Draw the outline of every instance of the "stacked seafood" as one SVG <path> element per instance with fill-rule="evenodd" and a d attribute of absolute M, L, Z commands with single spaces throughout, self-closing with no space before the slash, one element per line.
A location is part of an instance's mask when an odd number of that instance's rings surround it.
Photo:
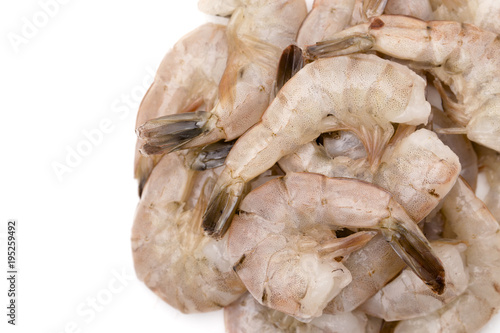
<path fill-rule="evenodd" d="M 500 119 L 500 19 L 500 5 L 488 0 L 316 0 L 308 14 L 305 0 L 199 0 L 199 9 L 208 14 L 229 17 L 228 26 L 206 23 L 185 36 L 166 55 L 138 111 L 135 169 L 140 199 L 132 231 L 132 248 L 137 276 L 162 299 L 184 313 L 205 312 L 223 308 L 228 333 L 277 332 L 477 332 L 500 308 Z M 490 185 L 483 203 L 474 193 L 480 168 Z"/>

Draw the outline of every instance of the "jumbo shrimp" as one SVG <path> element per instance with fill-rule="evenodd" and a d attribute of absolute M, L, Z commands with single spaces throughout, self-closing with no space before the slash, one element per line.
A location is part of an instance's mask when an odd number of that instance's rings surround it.
<path fill-rule="evenodd" d="M 146 142 L 142 149 L 147 154 L 166 153 L 174 150 L 205 145 L 222 139 L 228 141 L 237 138 L 258 121 L 269 104 L 273 91 L 278 63 L 282 50 L 294 41 L 297 31 L 307 12 L 305 0 L 294 0 L 290 1 L 252 0 L 228 1 L 200 1 L 199 8 L 213 14 L 232 14 L 227 29 L 227 37 L 229 45 L 229 55 L 226 68 L 218 88 L 218 100 L 213 109 L 207 112 L 201 111 L 183 114 L 182 118 L 174 116 L 166 116 L 146 123 L 138 129 L 139 136 Z"/>
<path fill-rule="evenodd" d="M 365 146 L 370 165 L 376 167 L 379 159 L 394 131 L 392 122 L 414 124 L 426 123 L 430 112 L 430 105 L 425 101 L 424 94 L 425 81 L 406 67 L 371 55 L 355 55 L 357 56 L 322 59 L 307 65 L 285 84 L 264 114 L 261 121 L 238 140 L 226 159 L 225 168 L 218 180 L 204 217 L 203 226 L 207 233 L 215 238 L 220 238 L 226 231 L 243 190 L 244 184 L 266 170 L 282 157 L 293 152 L 300 146 L 313 140 L 322 133 L 340 130 L 349 130 L 355 133 Z"/>
<path fill-rule="evenodd" d="M 443 100 L 444 109 L 452 120 L 460 126 L 448 129 L 446 133 L 467 134 L 468 139 L 500 152 L 500 79 L 500 39 L 497 34 L 483 30 L 469 24 L 447 21 L 425 21 L 405 16 L 383 15 L 370 19 L 370 22 L 354 26 L 331 36 L 329 40 L 307 48 L 308 57 L 314 58 L 336 56 L 371 50 L 380 52 L 393 57 L 410 61 L 409 65 L 424 69 L 436 78 L 437 87 Z"/>
<path fill-rule="evenodd" d="M 153 83 L 146 94 L 139 108 L 136 123 L 137 128 L 147 121 L 157 117 L 191 111 L 203 106 L 209 108 L 213 105 L 217 95 L 217 88 L 226 64 L 228 50 L 225 26 L 207 23 L 191 32 L 179 40 L 167 54 L 160 65 Z M 145 143 L 139 137 L 136 147 L 134 166 L 134 174 L 139 183 L 139 195 L 141 195 L 143 188 L 153 169 L 160 159 L 162 155 L 146 156 L 139 152 L 140 147 Z"/>

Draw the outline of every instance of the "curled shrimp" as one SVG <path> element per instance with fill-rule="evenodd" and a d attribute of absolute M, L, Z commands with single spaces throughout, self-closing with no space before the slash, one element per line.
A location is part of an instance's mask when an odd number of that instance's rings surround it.
<path fill-rule="evenodd" d="M 211 107 L 217 95 L 217 88 L 226 64 L 228 50 L 225 26 L 207 23 L 194 30 L 179 40 L 164 58 L 158 69 L 155 79 L 145 96 L 139 108 L 136 123 L 137 128 L 149 120 L 162 116 L 196 110 L 199 106 Z M 141 195 L 144 186 L 155 165 L 161 160 L 161 155 L 153 156 L 145 156 L 139 152 L 139 148 L 145 143 L 139 137 L 135 154 L 134 169 L 135 178 L 139 181 L 139 195 Z"/>
<path fill-rule="evenodd" d="M 409 60 L 419 67 L 425 69 L 436 78 L 436 85 L 443 100 L 443 106 L 449 117 L 463 128 L 448 129 L 447 133 L 457 133 L 466 134 L 469 139 L 500 152 L 500 82 L 498 78 L 500 71 L 500 39 L 497 34 L 483 30 L 471 25 L 448 21 L 425 21 L 405 16 L 382 15 L 371 19 L 369 23 L 360 24 L 330 36 L 330 40 L 307 48 L 308 56 L 312 58 L 342 55 L 361 51 L 374 50 L 399 59 Z"/>
<path fill-rule="evenodd" d="M 446 220 L 445 237 L 454 237 L 458 241 L 463 242 L 468 245 L 464 253 L 469 274 L 469 283 L 466 291 L 459 296 L 453 301 L 431 314 L 421 317 L 402 321 L 397 324 L 394 331 L 399 332 L 476 332 L 498 311 L 500 304 L 500 228 L 498 223 L 481 200 L 476 197 L 474 193 L 460 177 L 454 187 L 444 200 L 442 211 Z"/>
<path fill-rule="evenodd" d="M 229 231 L 228 247 L 231 257 L 235 263 L 234 269 L 252 295 L 262 304 L 306 321 L 321 315 L 324 308 L 351 280 L 350 274 L 343 264 L 334 259 L 349 247 L 357 248 L 371 238 L 359 232 L 346 238 L 333 238 L 328 230 L 340 227 L 357 228 L 370 228 L 380 230 L 385 239 L 399 255 L 434 292 L 441 294 L 444 290 L 444 271 L 441 263 L 434 254 L 424 236 L 404 210 L 394 199 L 391 194 L 374 185 L 353 179 L 331 178 L 316 174 L 304 173 L 291 173 L 282 178 L 275 179 L 249 193 L 244 199 Z"/>
<path fill-rule="evenodd" d="M 195 171 L 189 168 L 185 154 L 174 153 L 164 156 L 153 170 L 147 182 L 141 199 L 138 206 L 132 232 L 132 246 L 135 268 L 138 278 L 167 303 L 184 313 L 201 312 L 216 310 L 236 300 L 246 289 L 234 272 L 225 247 L 225 242 L 217 242 L 203 234 L 200 227 L 201 215 L 206 204 L 206 198 L 221 168 L 202 172 Z"/>
<path fill-rule="evenodd" d="M 293 152 L 302 145 L 313 140 L 322 133 L 338 130 L 349 130 L 355 133 L 365 146 L 370 164 L 374 166 L 378 164 L 378 159 L 395 130 L 391 122 L 414 124 L 426 123 L 430 112 L 430 105 L 425 101 L 424 94 L 425 81 L 406 67 L 371 55 L 355 55 L 357 56 L 322 59 L 307 65 L 288 81 L 268 108 L 259 123 L 237 140 L 226 160 L 225 167 L 217 183 L 204 216 L 203 226 L 206 232 L 217 239 L 225 233 L 243 190 L 244 184 L 266 170 L 282 157 Z"/>
<path fill-rule="evenodd" d="M 293 42 L 300 24 L 308 12 L 304 0 L 280 1 L 270 0 L 251 0 L 229 1 L 201 1 L 198 7 L 211 13 L 232 13 L 227 29 L 227 35 L 229 46 L 229 54 L 226 67 L 218 88 L 218 101 L 210 112 L 201 111 L 184 114 L 181 118 L 174 116 L 164 117 L 149 122 L 138 128 L 138 135 L 147 142 L 142 149 L 148 155 L 204 145 L 223 139 L 227 141 L 237 138 L 258 121 L 269 104 L 273 87 L 280 54 L 285 47 Z"/>
<path fill-rule="evenodd" d="M 393 280 L 379 291 L 362 305 L 359 310 L 376 317 L 382 318 L 387 321 L 392 321 L 403 320 L 427 315 L 441 308 L 452 301 L 466 290 L 468 283 L 468 273 L 463 261 L 462 254 L 467 246 L 462 243 L 454 244 L 449 242 L 439 241 L 433 241 L 431 245 L 436 254 L 442 262 L 448 277 L 446 290 L 442 295 L 438 295 L 430 291 L 428 287 L 410 270 L 406 269 Z"/>
<path fill-rule="evenodd" d="M 250 294 L 246 294 L 237 301 L 224 308 L 224 319 L 227 333 L 277 333 L 286 332 L 309 333 L 315 333 L 372 332 L 367 329 L 369 324 L 369 320 L 366 315 L 359 311 L 350 312 L 334 315 L 326 314 L 314 319 L 308 323 L 304 323 L 294 318 L 276 310 L 270 309 L 260 304 Z M 377 326 L 372 324 L 370 322 L 371 326 Z"/>

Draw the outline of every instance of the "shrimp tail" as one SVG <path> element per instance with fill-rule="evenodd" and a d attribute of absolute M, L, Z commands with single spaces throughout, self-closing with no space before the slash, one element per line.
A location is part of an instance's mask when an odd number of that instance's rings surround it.
<path fill-rule="evenodd" d="M 237 182 L 229 185 L 221 186 L 223 187 L 218 186 L 214 189 L 206 211 L 203 217 L 202 226 L 206 234 L 217 240 L 221 239 L 224 235 L 229 227 L 230 223 L 242 196 L 245 184 L 242 182 Z"/>
<path fill-rule="evenodd" d="M 219 141 L 208 145 L 204 147 L 200 151 L 196 153 L 191 164 L 191 169 L 198 171 L 203 171 L 209 169 L 215 168 L 223 165 L 227 156 L 228 155 L 236 140 L 230 141 Z"/>
<path fill-rule="evenodd" d="M 304 65 L 304 59 L 301 47 L 292 44 L 285 48 L 281 56 L 278 67 L 275 93 L 277 93 L 291 77 L 293 77 Z"/>
<path fill-rule="evenodd" d="M 429 243 L 418 227 L 411 221 L 407 222 L 402 220 L 397 220 L 393 218 L 387 218 L 381 231 L 384 237 L 389 243 L 394 250 L 422 281 L 430 287 L 435 292 L 439 295 L 443 294 L 445 287 L 445 273 L 443 265 L 431 248 Z"/>
<path fill-rule="evenodd" d="M 331 57 L 351 54 L 354 53 L 368 51 L 374 46 L 374 40 L 372 36 L 366 33 L 357 33 L 359 34 L 352 35 L 345 38 L 340 38 L 318 42 L 314 45 L 307 46 L 304 54 L 307 60 L 315 60 L 321 58 Z"/>
<path fill-rule="evenodd" d="M 210 112 L 200 111 L 169 115 L 150 120 L 137 128 L 136 132 L 139 137 L 145 141 L 145 143 L 140 150 L 143 155 L 150 155 L 167 153 L 181 149 L 187 143 L 208 131 L 206 125 L 210 116 Z"/>

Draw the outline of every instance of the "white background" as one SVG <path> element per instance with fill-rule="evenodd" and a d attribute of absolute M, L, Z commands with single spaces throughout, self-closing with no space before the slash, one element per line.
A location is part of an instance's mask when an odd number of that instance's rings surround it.
<path fill-rule="evenodd" d="M 209 19 L 197 11 L 196 1 L 132 0 L 85 1 L 70 0 L 2 1 L 0 5 L 1 52 L 0 71 L 1 148 L 0 231 L 0 331 L 15 332 L 191 332 L 224 333 L 222 312 L 185 316 L 167 305 L 135 278 L 130 247 L 130 234 L 135 208 L 138 201 L 136 182 L 133 178 L 134 131 L 137 108 L 163 56 L 180 37 Z M 4 276 L 6 269 L 6 221 L 12 218 L 18 219 L 18 325 L 14 327 L 6 324 L 7 286 Z M 50 7 L 51 16 L 44 15 L 41 3 L 59 3 L 58 7 Z M 67 161 L 71 150 L 86 151 L 85 156 Z M 85 133 L 94 133 L 94 143 L 89 144 Z M 26 28 L 30 23 L 35 24 L 35 29 Z M 491 325 L 487 332 L 497 332 Z M 500 321 L 497 315 L 496 327 L 500 327 Z"/>

